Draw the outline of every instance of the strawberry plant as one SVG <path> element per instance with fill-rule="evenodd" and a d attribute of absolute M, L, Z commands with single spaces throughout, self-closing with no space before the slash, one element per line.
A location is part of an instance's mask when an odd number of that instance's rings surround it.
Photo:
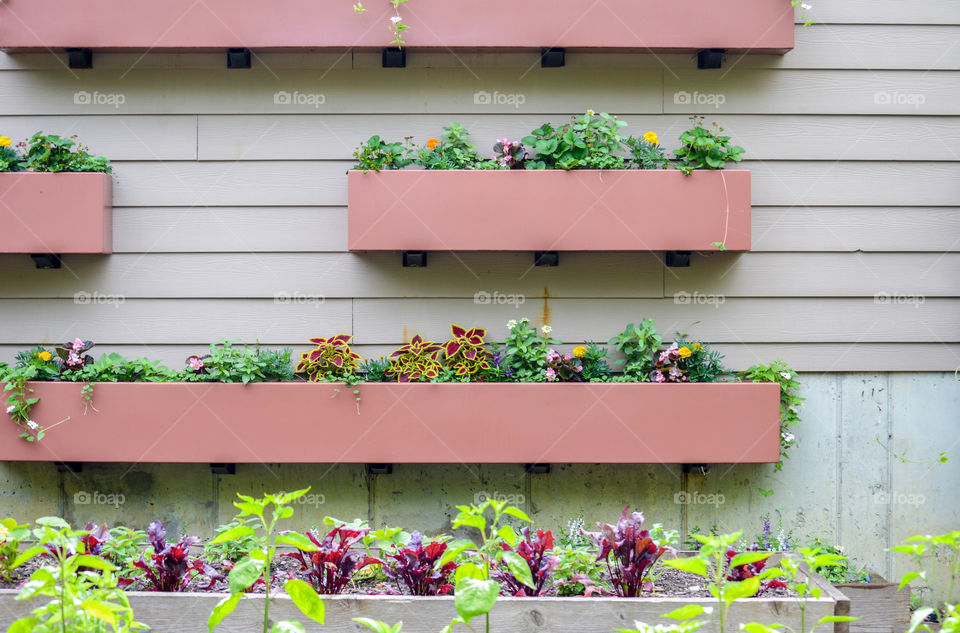
<path fill-rule="evenodd" d="M 473 328 L 468 330 L 458 325 L 450 324 L 452 338 L 445 343 L 443 348 L 445 353 L 444 364 L 454 372 L 457 378 L 474 378 L 479 374 L 490 369 L 486 351 L 483 349 L 486 330 L 482 328 Z"/>
<path fill-rule="evenodd" d="M 390 355 L 390 365 L 384 373 L 400 382 L 429 381 L 440 376 L 442 366 L 439 360 L 439 354 L 443 347 L 431 341 L 424 341 L 420 335 L 415 335 L 409 344 L 403 345 Z"/>
<path fill-rule="evenodd" d="M 312 351 L 303 353 L 301 360 L 295 369 L 299 373 L 306 373 L 310 381 L 319 382 L 329 379 L 341 381 L 354 375 L 359 367 L 360 356 L 351 351 L 349 344 L 353 336 L 345 334 L 339 334 L 328 338 L 311 338 L 310 342 L 317 346 Z"/>
<path fill-rule="evenodd" d="M 680 160 L 679 168 L 686 175 L 690 175 L 695 169 L 723 169 L 727 161 L 739 162 L 743 160 L 744 148 L 730 144 L 731 137 L 722 135 L 724 128 L 719 127 L 715 121 L 711 129 L 703 127 L 704 117 L 690 116 L 692 127 L 680 135 L 681 148 L 676 150 L 673 155 Z"/>
<path fill-rule="evenodd" d="M 404 142 L 385 142 L 378 134 L 371 137 L 356 150 L 353 155 L 357 162 L 354 169 L 361 170 L 365 173 L 370 170 L 377 171 L 402 169 L 413 162 L 408 145 Z"/>
<path fill-rule="evenodd" d="M 522 527 L 521 538 L 511 543 L 505 540 L 500 541 L 499 545 L 506 552 L 513 552 L 522 558 L 529 569 L 532 584 L 529 585 L 517 578 L 509 569 L 497 563 L 493 567 L 492 576 L 507 586 L 509 595 L 520 597 L 530 597 L 542 595 L 551 589 L 553 585 L 551 581 L 553 573 L 559 567 L 560 557 L 547 553 L 552 552 L 554 541 L 551 531 L 537 530 L 535 536 L 531 534 L 530 527 Z M 510 538 L 513 532 L 507 531 L 505 535 Z"/>
<path fill-rule="evenodd" d="M 597 532 L 588 532 L 600 550 L 597 560 L 605 562 L 607 569 L 607 579 L 617 594 L 624 597 L 639 597 L 649 579 L 655 564 L 665 552 L 674 550 L 655 541 L 648 530 L 643 529 L 644 516 L 642 512 L 627 513 L 630 507 L 626 505 L 616 526 L 609 524 L 598 524 L 601 529 Z"/>

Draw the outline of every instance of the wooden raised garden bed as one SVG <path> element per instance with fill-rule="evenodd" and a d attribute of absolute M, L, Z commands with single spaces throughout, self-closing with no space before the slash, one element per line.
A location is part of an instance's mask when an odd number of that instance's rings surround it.
<path fill-rule="evenodd" d="M 900 633 L 908 628 L 910 619 L 909 590 L 898 590 L 899 584 L 888 582 L 878 574 L 870 573 L 871 583 L 845 583 L 833 586 L 850 599 L 850 615 L 861 618 L 850 624 L 850 633 Z"/>
<path fill-rule="evenodd" d="M 0 461 L 310 463 L 767 463 L 779 461 L 779 386 L 775 383 L 451 383 L 427 384 L 367 383 L 359 385 L 359 406 L 349 386 L 301 382 L 242 384 L 202 383 L 95 383 L 92 408 L 85 405 L 77 382 L 27 383 L 40 399 L 31 416 L 43 426 L 70 419 L 49 431 L 40 443 L 26 443 L 12 436 L 0 444 Z"/>
<path fill-rule="evenodd" d="M 716 251 L 720 242 L 730 251 L 743 251 L 751 249 L 751 215 L 750 172 L 746 170 L 702 170 L 687 176 L 676 170 L 574 170 L 447 171 L 403 170 L 364 173 L 354 170 L 348 176 L 348 244 L 351 251 L 418 250 L 431 251 Z"/>

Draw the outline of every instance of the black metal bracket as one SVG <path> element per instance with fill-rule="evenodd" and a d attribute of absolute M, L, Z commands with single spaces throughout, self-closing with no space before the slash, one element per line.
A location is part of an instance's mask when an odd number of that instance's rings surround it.
<path fill-rule="evenodd" d="M 565 48 L 544 48 L 541 52 L 541 68 L 550 68 L 565 67 Z"/>
<path fill-rule="evenodd" d="M 393 465 L 388 463 L 382 463 L 378 464 L 367 464 L 367 471 L 369 475 L 391 475 L 393 472 Z"/>
<path fill-rule="evenodd" d="M 247 48 L 229 48 L 227 51 L 227 69 L 247 69 L 251 68 L 251 51 Z"/>
<path fill-rule="evenodd" d="M 218 475 L 236 475 L 236 463 L 211 463 L 210 465 L 211 473 Z"/>
<path fill-rule="evenodd" d="M 557 251 L 538 251 L 534 253 L 534 266 L 540 266 L 555 267 L 559 265 L 559 255 Z"/>
<path fill-rule="evenodd" d="M 30 257 L 36 266 L 37 269 L 60 269 L 62 266 L 61 256 L 57 254 L 31 254 Z"/>
<path fill-rule="evenodd" d="M 698 69 L 721 69 L 725 53 L 725 49 L 705 49 L 698 52 L 697 61 L 697 65 Z"/>
<path fill-rule="evenodd" d="M 382 52 L 382 68 L 406 68 L 406 49 L 398 48 L 384 48 Z"/>
<path fill-rule="evenodd" d="M 68 57 L 68 67 L 72 69 L 93 69 L 93 58 L 92 50 L 88 48 L 68 48 L 66 50 Z"/>
<path fill-rule="evenodd" d="M 55 464 L 57 472 L 64 473 L 71 473 L 76 474 L 82 472 L 83 466 L 82 462 L 57 462 Z"/>
<path fill-rule="evenodd" d="M 551 471 L 551 465 L 548 463 L 529 463 L 525 465 L 525 472 L 529 474 L 549 474 Z"/>
<path fill-rule="evenodd" d="M 682 471 L 684 474 L 688 474 L 705 475 L 709 473 L 710 469 L 710 464 L 682 464 Z"/>
<path fill-rule="evenodd" d="M 423 251 L 404 251 L 402 254 L 402 267 L 416 267 L 421 268 L 427 266 L 427 252 Z"/>
<path fill-rule="evenodd" d="M 691 255 L 690 251 L 667 251 L 665 254 L 665 262 L 667 267 L 690 267 Z"/>

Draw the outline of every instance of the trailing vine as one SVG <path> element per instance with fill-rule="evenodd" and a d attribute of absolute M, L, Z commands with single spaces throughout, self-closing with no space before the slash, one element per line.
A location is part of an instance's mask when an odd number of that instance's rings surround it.
<path fill-rule="evenodd" d="M 741 379 L 753 382 L 777 382 L 780 386 L 780 449 L 781 459 L 775 466 L 774 472 L 780 472 L 783 467 L 783 459 L 789 459 L 788 450 L 796 444 L 796 437 L 793 432 L 801 419 L 797 408 L 806 400 L 796 394 L 800 384 L 796 379 L 796 373 L 783 360 L 778 360 L 766 365 L 755 365 L 738 374 Z"/>
<path fill-rule="evenodd" d="M 389 0 L 394 9 L 394 15 L 389 18 L 388 24 L 388 28 L 395 38 L 389 43 L 401 49 L 405 43 L 403 36 L 403 31 L 408 30 L 409 26 L 403 23 L 403 17 L 400 15 L 399 6 L 409 0 Z M 367 13 L 367 9 L 362 4 L 362 2 L 358 2 L 352 6 L 354 10 L 357 14 Z"/>

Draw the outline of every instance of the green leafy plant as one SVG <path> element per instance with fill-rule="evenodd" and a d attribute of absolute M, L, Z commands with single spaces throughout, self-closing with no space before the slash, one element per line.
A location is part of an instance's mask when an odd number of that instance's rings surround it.
<path fill-rule="evenodd" d="M 82 539 L 86 531 L 73 531 L 66 522 L 56 516 L 37 519 L 33 534 L 36 543 L 18 556 L 14 563 L 16 567 L 42 554 L 53 562 L 36 569 L 17 595 L 16 600 L 31 600 L 41 597 L 50 598 L 47 602 L 31 611 L 31 615 L 14 621 L 6 633 L 101 633 L 107 631 L 122 633 L 147 629 L 145 625 L 135 621 L 133 612 L 125 592 L 119 589 L 115 566 L 103 558 L 86 552 Z"/>
<path fill-rule="evenodd" d="M 800 384 L 796 379 L 796 374 L 782 359 L 766 365 L 760 364 L 752 366 L 737 375 L 743 380 L 751 382 L 777 382 L 780 386 L 780 447 L 781 461 L 776 464 L 775 473 L 783 469 L 783 458 L 789 459 L 788 451 L 797 441 L 793 429 L 800 421 L 798 408 L 805 399 L 796 395 Z"/>
<path fill-rule="evenodd" d="M 494 346 L 494 350 L 498 355 L 498 366 L 503 368 L 504 376 L 518 382 L 542 382 L 547 380 L 546 361 L 550 346 L 560 344 L 558 340 L 548 337 L 553 329 L 548 325 L 543 325 L 539 331 L 531 326 L 529 318 L 524 317 L 519 320 L 510 320 L 507 324 L 509 333 L 503 345 L 502 355 L 498 346 Z"/>
<path fill-rule="evenodd" d="M 837 561 L 835 565 L 826 566 L 818 571 L 830 584 L 855 583 L 869 583 L 872 579 L 865 566 L 858 567 L 852 564 L 849 558 L 843 554 L 843 548 L 828 543 L 823 539 L 817 537 L 810 540 L 808 548 L 815 549 L 826 554 L 831 554 L 837 556 Z"/>
<path fill-rule="evenodd" d="M 430 381 L 440 375 L 442 367 L 439 357 L 440 351 L 444 348 L 432 341 L 424 341 L 420 335 L 415 335 L 408 344 L 402 346 L 392 353 L 390 357 L 390 365 L 384 373 L 400 382 Z"/>
<path fill-rule="evenodd" d="M 484 163 L 491 162 L 484 159 L 478 154 L 475 148 L 467 139 L 469 133 L 465 127 L 453 121 L 444 127 L 439 140 L 430 138 L 425 145 L 417 150 L 416 163 L 429 170 L 476 169 Z"/>
<path fill-rule="evenodd" d="M 288 381 L 294 378 L 291 362 L 291 347 L 280 350 L 263 349 L 258 346 L 251 348 L 245 345 L 236 345 L 227 339 L 210 344 L 210 353 L 203 356 L 191 356 L 187 358 L 187 368 L 180 374 L 184 379 L 190 381 L 214 381 L 227 383 L 274 382 Z"/>
<path fill-rule="evenodd" d="M 22 170 L 36 172 L 101 172 L 110 173 L 112 169 L 107 158 L 90 154 L 88 147 L 79 144 L 74 140 L 76 136 L 65 138 L 55 135 L 46 135 L 38 131 L 28 142 L 18 144 L 23 150 L 23 154 L 15 168 L 10 168 L 16 154 L 7 144 L 4 151 L 0 153 L 0 172 L 4 163 L 8 170 Z"/>
<path fill-rule="evenodd" d="M 468 330 L 462 326 L 451 324 L 451 329 L 452 338 L 443 345 L 444 355 L 444 365 L 453 371 L 458 378 L 474 379 L 491 368 L 484 348 L 486 332 L 484 328 L 472 328 Z"/>
<path fill-rule="evenodd" d="M 703 127 L 704 117 L 690 116 L 691 128 L 683 132 L 680 137 L 681 147 L 674 152 L 675 157 L 680 160 L 679 169 L 686 175 L 690 175 L 695 169 L 723 169 L 727 161 L 738 162 L 743 160 L 744 148 L 730 144 L 730 137 L 722 135 L 724 128 L 720 127 L 715 123 L 710 129 Z"/>
<path fill-rule="evenodd" d="M 499 167 L 509 169 L 525 169 L 528 156 L 525 146 L 521 143 L 504 138 L 498 140 L 493 147 L 494 154 L 493 159 Z"/>
<path fill-rule="evenodd" d="M 387 142 L 375 135 L 360 145 L 353 155 L 357 162 L 354 169 L 361 170 L 365 173 L 369 171 L 394 170 L 401 169 L 413 163 L 409 141 L 409 136 L 405 141 Z"/>
<path fill-rule="evenodd" d="M 382 356 L 377 359 L 367 359 L 362 362 L 360 367 L 360 371 L 365 382 L 386 382 L 391 381 L 386 372 L 390 365 L 390 361 L 386 360 Z"/>
<path fill-rule="evenodd" d="M 680 358 L 679 363 L 680 369 L 686 373 L 689 382 L 716 382 L 720 376 L 727 372 L 722 363 L 723 355 L 718 352 L 710 350 L 708 343 L 698 341 L 688 342 L 685 336 L 680 335 L 676 341 Z"/>
<path fill-rule="evenodd" d="M 670 162 L 663 149 L 655 132 L 649 131 L 641 137 L 629 137 L 624 140 L 624 144 L 631 154 L 631 159 L 630 167 L 645 170 L 654 170 L 665 169 Z"/>
<path fill-rule="evenodd" d="M 624 354 L 625 358 L 617 361 L 618 364 L 624 364 L 624 375 L 632 379 L 640 381 L 647 381 L 654 368 L 654 355 L 663 343 L 662 339 L 656 330 L 655 323 L 652 319 L 645 318 L 637 325 L 631 323 L 618 335 L 610 339 L 609 344 L 614 346 Z"/>
<path fill-rule="evenodd" d="M 921 583 L 918 593 L 923 606 L 914 611 L 908 633 L 920 630 L 934 633 L 926 622 L 932 614 L 942 625 L 940 633 L 955 633 L 960 631 L 960 615 L 955 595 L 957 584 L 960 580 L 960 530 L 937 535 L 919 535 L 908 538 L 903 544 L 890 548 L 894 552 L 905 554 L 912 559 L 914 570 L 902 575 L 899 590 L 918 579 Z M 933 581 L 938 563 L 946 567 L 947 584 L 946 588 L 934 588 Z M 938 603 L 937 589 L 942 592 L 943 603 Z"/>
<path fill-rule="evenodd" d="M 20 544 L 31 535 L 28 524 L 19 524 L 14 518 L 5 518 L 0 523 L 0 579 L 7 582 L 11 580 L 15 562 L 20 552 Z"/>
<path fill-rule="evenodd" d="M 204 545 L 205 557 L 209 560 L 217 562 L 226 561 L 235 563 L 249 554 L 259 544 L 255 533 L 245 533 L 225 541 L 218 541 L 216 536 L 244 526 L 255 528 L 259 525 L 256 517 L 250 516 L 243 518 L 238 518 L 224 525 L 219 526 L 213 539 Z"/>
<path fill-rule="evenodd" d="M 309 380 L 316 382 L 327 380 L 333 380 L 342 381 L 353 376 L 359 367 L 360 356 L 352 351 L 349 344 L 353 335 L 339 334 L 328 338 L 311 338 L 310 342 L 316 345 L 315 349 L 309 352 L 303 352 L 301 360 L 296 368 L 297 372 L 307 373 Z"/>
<path fill-rule="evenodd" d="M 587 344 L 575 347 L 572 351 L 573 355 L 581 359 L 582 365 L 581 375 L 584 380 L 590 382 L 601 382 L 606 380 L 609 376 L 611 372 L 610 368 L 606 360 L 608 354 L 608 350 L 594 342 L 588 342 Z"/>
<path fill-rule="evenodd" d="M 102 355 L 91 363 L 85 365 L 78 371 L 66 377 L 79 382 L 164 382 L 176 379 L 177 372 L 163 365 L 158 361 L 154 361 L 144 358 L 129 360 L 117 353 L 108 353 Z"/>
<path fill-rule="evenodd" d="M 618 629 L 618 633 L 693 633 L 707 624 L 707 620 L 696 619 L 700 616 L 712 614 L 712 607 L 704 607 L 698 604 L 690 604 L 660 616 L 674 620 L 675 624 L 662 624 L 652 625 L 639 621 L 634 622 L 635 629 Z"/>
<path fill-rule="evenodd" d="M 145 531 L 133 529 L 125 526 L 117 526 L 109 530 L 110 538 L 103 541 L 100 555 L 116 566 L 120 571 L 121 578 L 127 578 L 137 571 L 133 563 L 138 560 L 147 542 L 147 535 Z"/>
<path fill-rule="evenodd" d="M 33 442 L 42 440 L 47 430 L 57 424 L 45 427 L 32 419 L 31 412 L 40 399 L 32 396 L 33 391 L 26 383 L 35 380 L 51 380 L 59 378 L 61 371 L 52 354 L 43 347 L 39 346 L 18 353 L 14 368 L 7 367 L 0 371 L 0 382 L 4 382 L 4 391 L 7 395 L 6 404 L 6 412 L 12 421 L 24 430 L 18 435 L 23 440 Z"/>
<path fill-rule="evenodd" d="M 526 169 L 626 169 L 627 161 L 617 153 L 623 150 L 623 138 L 619 132 L 627 124 L 616 117 L 605 113 L 596 113 L 592 110 L 587 110 L 586 114 L 572 117 L 571 122 L 555 128 L 547 122 L 522 139 L 522 143 L 536 151 L 534 159 L 526 162 Z"/>
<path fill-rule="evenodd" d="M 240 501 L 233 503 L 239 510 L 237 520 L 244 524 L 220 533 L 210 543 L 215 545 L 239 538 L 255 537 L 257 545 L 230 569 L 228 577 L 230 596 L 221 600 L 212 611 L 208 621 L 208 630 L 212 632 L 236 607 L 241 599 L 250 599 L 247 590 L 258 582 L 264 584 L 266 594 L 263 603 L 263 633 L 292 633 L 305 631 L 302 624 L 294 620 L 284 620 L 273 622 L 270 617 L 270 609 L 272 592 L 271 563 L 276 557 L 276 547 L 281 544 L 293 546 L 301 551 L 318 551 L 317 546 L 304 536 L 293 532 L 277 533 L 277 523 L 294 515 L 293 502 L 309 492 L 309 488 L 289 493 L 267 494 L 260 499 L 238 494 Z M 288 579 L 283 587 L 294 604 L 304 615 L 320 624 L 324 623 L 325 608 L 323 602 L 308 582 L 298 579 Z M 259 519 L 259 526 L 254 528 L 244 522 L 246 518 Z"/>
<path fill-rule="evenodd" d="M 12 145 L 11 139 L 6 136 L 0 136 L 0 173 L 4 172 L 15 171 L 19 169 L 20 156 Z"/>

